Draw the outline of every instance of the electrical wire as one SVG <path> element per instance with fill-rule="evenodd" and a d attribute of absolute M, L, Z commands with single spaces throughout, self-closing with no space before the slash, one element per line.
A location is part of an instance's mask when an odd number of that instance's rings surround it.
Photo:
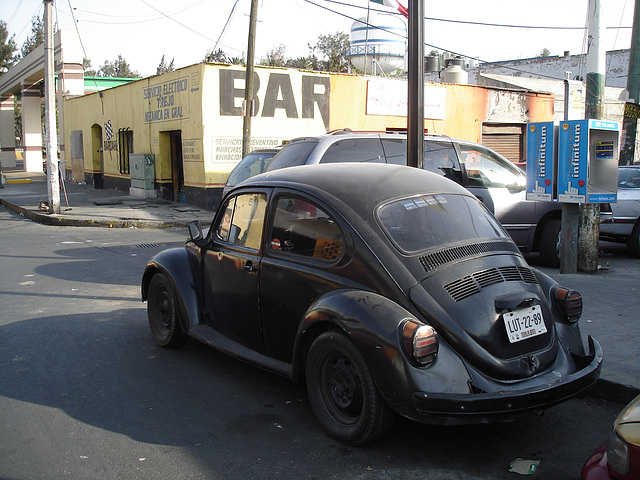
<path fill-rule="evenodd" d="M 144 4 L 155 11 L 161 14 L 168 19 L 176 23 L 191 32 L 213 43 L 216 41 L 199 32 L 191 28 L 166 14 L 144 0 L 139 0 Z"/>

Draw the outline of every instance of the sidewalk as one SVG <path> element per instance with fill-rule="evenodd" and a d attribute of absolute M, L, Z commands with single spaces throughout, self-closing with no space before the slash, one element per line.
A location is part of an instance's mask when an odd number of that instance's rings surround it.
<path fill-rule="evenodd" d="M 27 173 L 16 171 L 3 171 L 7 182 L 0 190 L 0 203 L 31 220 L 48 225 L 93 226 L 112 228 L 152 228 L 185 227 L 191 220 L 199 220 L 203 227 L 209 225 L 213 218 L 214 213 L 192 205 L 155 198 L 142 198 L 131 196 L 124 192 L 113 189 L 96 190 L 90 185 L 67 182 L 60 186 L 60 214 L 51 214 L 39 208 L 39 204 L 48 200 L 47 180 L 45 173 Z"/>
<path fill-rule="evenodd" d="M 624 245 L 601 242 L 602 255 L 599 263 L 602 269 L 595 273 L 560 274 L 558 270 L 540 267 L 537 263 L 537 254 L 526 256 L 531 265 L 545 272 L 561 284 L 578 291 L 583 295 L 584 309 L 580 323 L 584 341 L 589 334 L 603 346 L 604 360 L 601 378 L 590 394 L 614 401 L 625 403 L 640 393 L 640 259 L 629 256 Z M 4 172 L 8 182 L 0 192 L 0 204 L 31 220 L 50 225 L 153 228 L 184 227 L 192 220 L 199 220 L 203 226 L 208 226 L 213 218 L 214 212 L 190 205 L 159 199 L 148 199 L 133 197 L 115 189 L 98 190 L 89 185 L 65 183 L 68 207 L 61 187 L 61 213 L 54 215 L 39 211 L 39 202 L 48 199 L 46 178 L 43 173 Z"/>

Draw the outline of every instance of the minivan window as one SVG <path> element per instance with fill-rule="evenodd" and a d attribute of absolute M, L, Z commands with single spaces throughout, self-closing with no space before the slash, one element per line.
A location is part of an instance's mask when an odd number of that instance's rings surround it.
<path fill-rule="evenodd" d="M 303 141 L 290 143 L 284 146 L 282 150 L 275 156 L 267 167 L 265 171 L 271 171 L 294 166 L 305 165 L 308 157 L 319 142 L 318 138 Z"/>
<path fill-rule="evenodd" d="M 424 154 L 423 169 L 443 175 L 445 171 L 441 169 L 451 169 L 455 168 L 456 152 L 451 142 L 427 140 L 424 141 Z M 382 137 L 382 142 L 386 158 L 388 163 L 400 165 L 406 165 L 407 143 L 407 139 L 387 138 Z"/>
<path fill-rule="evenodd" d="M 230 187 L 234 186 L 247 179 L 257 175 L 263 173 L 273 157 L 278 152 L 274 150 L 275 151 L 253 152 L 243 158 L 227 179 L 226 186 Z"/>
<path fill-rule="evenodd" d="M 489 187 L 507 187 L 511 188 L 524 187 L 526 184 L 526 175 L 519 169 L 509 161 L 501 157 L 490 151 L 475 145 L 470 145 L 460 144 L 461 160 L 465 165 L 467 177 L 467 182 L 466 186 L 470 187 L 474 186 Z"/>
<path fill-rule="evenodd" d="M 357 162 L 367 162 L 384 163 L 384 153 L 380 141 L 377 137 L 370 137 L 366 138 L 353 138 L 343 139 L 331 144 L 322 157 L 320 163 Z"/>

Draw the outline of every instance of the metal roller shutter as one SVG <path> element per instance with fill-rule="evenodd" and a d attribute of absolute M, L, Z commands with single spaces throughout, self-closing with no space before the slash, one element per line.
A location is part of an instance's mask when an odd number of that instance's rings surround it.
<path fill-rule="evenodd" d="M 514 163 L 525 162 L 524 145 L 524 130 L 526 126 L 522 124 L 485 124 L 482 128 L 482 144 L 497 152 Z"/>

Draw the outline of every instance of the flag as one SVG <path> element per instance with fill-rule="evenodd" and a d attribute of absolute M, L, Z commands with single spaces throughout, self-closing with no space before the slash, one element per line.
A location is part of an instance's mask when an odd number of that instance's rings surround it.
<path fill-rule="evenodd" d="M 408 18 L 408 9 L 398 1 L 396 0 L 370 0 L 371 2 L 396 9 L 403 15 Z"/>

